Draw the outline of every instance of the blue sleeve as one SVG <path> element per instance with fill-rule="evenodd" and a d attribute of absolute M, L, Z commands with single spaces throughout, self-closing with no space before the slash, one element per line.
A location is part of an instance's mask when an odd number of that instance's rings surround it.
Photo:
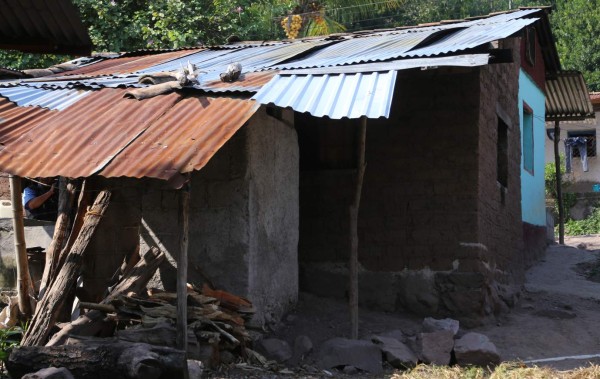
<path fill-rule="evenodd" d="M 30 201 L 36 197 L 37 197 L 37 194 L 35 190 L 30 187 L 26 187 L 24 190 L 22 197 L 23 197 L 23 203 L 24 207 L 26 210 L 30 210 L 28 206 L 29 201 Z"/>

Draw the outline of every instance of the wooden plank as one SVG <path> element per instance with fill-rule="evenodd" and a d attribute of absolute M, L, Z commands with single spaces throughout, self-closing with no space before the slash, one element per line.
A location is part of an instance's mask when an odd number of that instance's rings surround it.
<path fill-rule="evenodd" d="M 56 279 L 52 284 L 47 293 L 38 305 L 30 326 L 27 331 L 22 341 L 22 345 L 27 346 L 37 346 L 45 344 L 48 338 L 50 332 L 61 312 L 65 303 L 65 294 L 74 286 L 79 275 L 82 262 L 83 255 L 98 225 L 108 206 L 111 194 L 109 191 L 104 190 L 99 193 L 93 205 L 86 213 L 81 231 L 76 239 L 70 252 Z"/>

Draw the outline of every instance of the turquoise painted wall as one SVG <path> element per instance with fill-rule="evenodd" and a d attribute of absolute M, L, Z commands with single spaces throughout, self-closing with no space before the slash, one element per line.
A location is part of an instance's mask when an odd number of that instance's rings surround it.
<path fill-rule="evenodd" d="M 542 226 L 546 225 L 544 181 L 545 149 L 544 143 L 545 139 L 545 99 L 544 94 L 537 86 L 528 74 L 527 75 L 521 68 L 519 76 L 519 110 L 521 138 L 521 185 L 522 215 L 523 221 L 535 225 Z M 530 141 L 526 141 L 526 147 L 523 144 L 524 101 L 533 112 L 533 172 L 524 169 L 523 148 L 531 148 Z"/>

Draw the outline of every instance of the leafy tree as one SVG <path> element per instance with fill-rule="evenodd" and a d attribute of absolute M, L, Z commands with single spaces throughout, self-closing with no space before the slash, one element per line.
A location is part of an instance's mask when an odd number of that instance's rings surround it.
<path fill-rule="evenodd" d="M 590 89 L 594 91 L 600 91 L 600 0 L 560 0 L 555 3 L 557 8 L 552 17 L 554 31 L 557 41 L 557 48 L 565 69 L 574 69 L 582 72 Z"/>

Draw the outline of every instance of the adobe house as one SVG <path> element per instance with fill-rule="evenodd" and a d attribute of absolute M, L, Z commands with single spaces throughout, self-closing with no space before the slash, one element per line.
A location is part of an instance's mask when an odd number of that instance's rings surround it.
<path fill-rule="evenodd" d="M 457 23 L 266 44 L 248 42 L 221 49 L 202 48 L 145 55 L 132 54 L 88 63 L 46 83 L 44 78 L 0 83 L 0 95 L 6 99 L 0 117 L 22 113 L 29 117 L 16 133 L 14 127 L 24 116 L 14 117 L 1 125 L 0 169 L 21 176 L 57 176 L 94 179 L 94 188 L 113 188 L 113 200 L 86 257 L 84 286 L 90 299 L 100 295 L 124 256 L 156 244 L 170 256 L 153 284 L 174 289 L 181 227 L 178 222 L 179 189 L 186 181 L 190 183 L 189 281 L 198 284 L 210 280 L 215 286 L 249 298 L 257 306 L 256 325 L 276 320 L 293 307 L 299 290 L 343 298 L 346 294 L 348 275 L 349 208 L 355 187 L 360 123 L 366 122 L 365 172 L 358 216 L 360 303 L 366 306 L 436 316 L 454 316 L 471 326 L 513 304 L 520 291 L 526 265 L 544 248 L 544 231 L 522 211 L 531 204 L 543 203 L 543 197 L 523 195 L 523 167 L 531 172 L 532 188 L 543 187 L 543 170 L 524 164 L 523 112 L 535 113 L 536 119 L 557 111 L 538 108 L 542 91 L 523 92 L 523 82 L 552 79 L 548 73 L 559 74 L 560 68 L 545 9 L 526 9 Z M 123 98 L 124 88 L 135 87 L 141 74 L 175 70 L 188 60 L 208 72 L 199 85 L 141 101 Z M 222 84 L 217 77 L 231 61 L 239 61 L 245 70 L 241 81 Z M 537 57 L 529 73 L 522 64 L 524 43 Z M 534 123 L 534 147 L 540 135 Z"/>

